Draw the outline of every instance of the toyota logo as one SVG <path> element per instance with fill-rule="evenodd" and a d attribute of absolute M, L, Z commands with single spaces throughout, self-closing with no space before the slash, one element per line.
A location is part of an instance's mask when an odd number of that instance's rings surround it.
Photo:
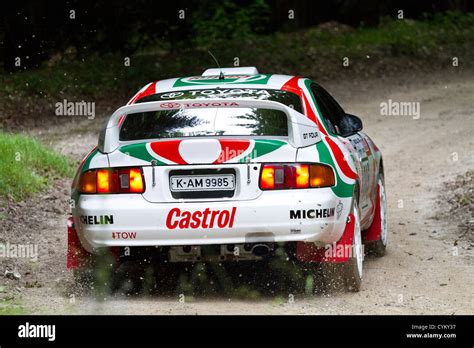
<path fill-rule="evenodd" d="M 180 97 L 184 95 L 184 93 L 182 92 L 169 92 L 171 93 L 166 93 L 161 95 L 161 98 L 164 99 L 171 99 Z"/>
<path fill-rule="evenodd" d="M 180 108 L 181 106 L 181 104 L 180 103 L 172 102 L 165 102 L 167 103 L 163 103 L 159 106 L 162 108 L 173 109 Z"/>

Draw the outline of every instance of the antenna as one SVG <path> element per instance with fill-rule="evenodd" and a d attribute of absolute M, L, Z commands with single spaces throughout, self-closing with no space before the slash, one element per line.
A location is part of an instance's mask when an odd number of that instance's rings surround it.
<path fill-rule="evenodd" d="M 218 61 L 215 56 L 214 56 L 210 50 L 208 50 L 208 52 L 215 62 L 218 67 L 220 71 L 219 78 L 219 80 L 224 80 L 225 78 L 221 68 Z"/>

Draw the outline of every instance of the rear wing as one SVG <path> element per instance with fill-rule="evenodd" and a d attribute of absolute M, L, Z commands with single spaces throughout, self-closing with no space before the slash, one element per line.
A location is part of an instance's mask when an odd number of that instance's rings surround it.
<path fill-rule="evenodd" d="M 187 99 L 185 100 L 157 101 L 134 104 L 124 106 L 118 109 L 113 113 L 100 133 L 98 148 L 102 153 L 110 153 L 116 150 L 121 144 L 119 138 L 120 124 L 120 120 L 123 115 L 154 111 L 192 108 L 233 108 L 246 107 L 271 109 L 283 111 L 288 116 L 289 142 L 293 147 L 304 147 L 315 144 L 321 140 L 319 129 L 316 124 L 304 115 L 285 105 L 274 101 L 247 99 Z"/>

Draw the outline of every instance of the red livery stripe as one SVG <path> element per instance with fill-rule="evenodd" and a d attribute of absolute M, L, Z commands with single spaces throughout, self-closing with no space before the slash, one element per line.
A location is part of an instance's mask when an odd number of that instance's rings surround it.
<path fill-rule="evenodd" d="M 179 152 L 179 145 L 181 142 L 181 140 L 173 140 L 169 141 L 154 142 L 150 144 L 151 149 L 158 155 L 173 162 L 177 164 L 186 164 L 185 160 L 184 160 Z"/>
<path fill-rule="evenodd" d="M 140 92 L 139 92 L 129 101 L 127 105 L 133 104 L 134 103 L 140 99 L 142 98 L 156 93 L 156 86 L 157 82 L 153 82 L 144 90 Z"/>
<path fill-rule="evenodd" d="M 221 147 L 221 152 L 218 158 L 214 162 L 215 164 L 219 163 L 223 163 L 228 161 L 238 156 L 239 156 L 249 148 L 250 144 L 250 140 L 225 140 L 219 139 Z"/>
<path fill-rule="evenodd" d="M 303 95 L 303 99 L 307 116 L 308 118 L 316 123 L 320 131 L 325 135 L 327 135 L 327 133 L 325 129 L 319 120 L 316 116 L 309 102 L 304 94 Z"/>
<path fill-rule="evenodd" d="M 302 93 L 301 89 L 298 85 L 298 80 L 301 78 L 297 76 L 295 76 L 291 78 L 282 86 L 281 90 L 288 91 L 296 94 L 300 96 L 301 98 Z"/>
<path fill-rule="evenodd" d="M 345 176 L 351 179 L 355 179 L 357 178 L 357 174 L 351 169 L 349 165 L 345 159 L 343 154 L 341 150 L 333 140 L 328 136 L 326 136 L 325 139 L 331 150 L 334 155 L 334 156 L 339 167 L 342 171 Z"/>

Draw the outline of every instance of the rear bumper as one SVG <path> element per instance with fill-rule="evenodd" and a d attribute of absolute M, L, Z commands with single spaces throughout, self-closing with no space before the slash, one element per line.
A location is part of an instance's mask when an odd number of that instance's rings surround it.
<path fill-rule="evenodd" d="M 296 190 L 263 192 L 257 199 L 245 201 L 232 201 L 153 203 L 147 201 L 140 195 L 81 195 L 73 211 L 74 223 L 81 243 L 87 251 L 94 252 L 103 247 L 124 246 L 161 246 L 252 243 L 259 242 L 292 242 L 296 241 L 330 243 L 338 241 L 343 233 L 350 207 L 350 198 L 342 199 L 335 196 L 330 188 L 322 189 Z"/>

